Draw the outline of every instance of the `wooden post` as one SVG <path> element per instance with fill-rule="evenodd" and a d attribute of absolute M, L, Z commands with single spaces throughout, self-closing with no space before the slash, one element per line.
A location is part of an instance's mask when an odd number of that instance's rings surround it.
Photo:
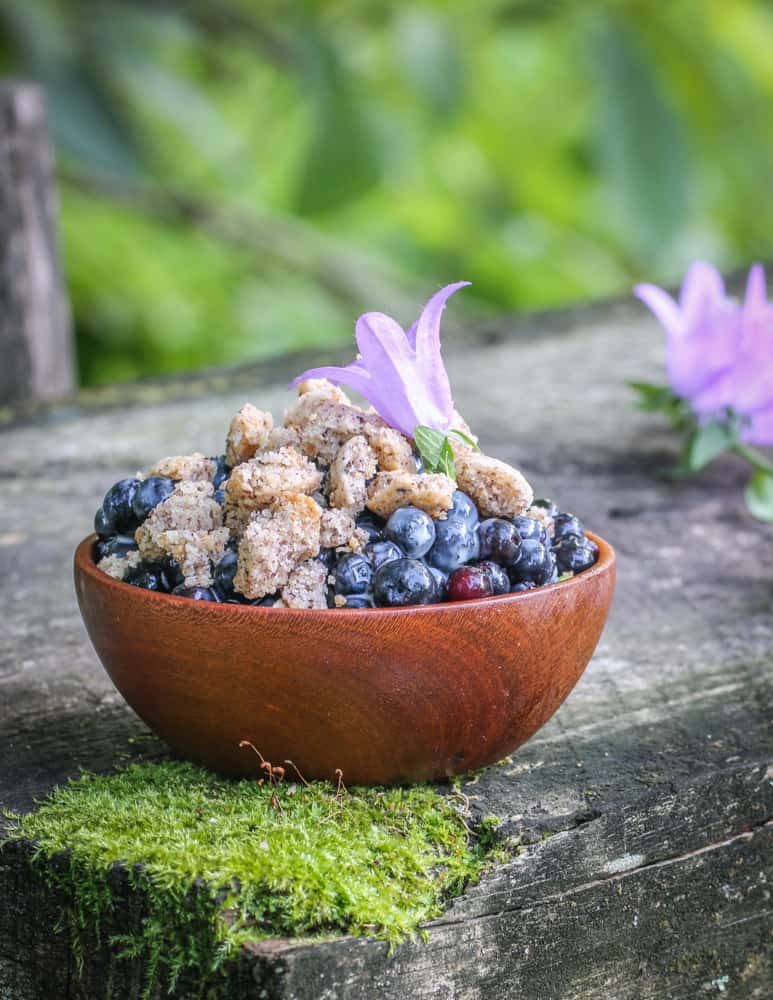
<path fill-rule="evenodd" d="M 44 93 L 37 85 L 3 80 L 0 84 L 0 356 L 0 404 L 59 398 L 73 390 L 74 380 L 70 312 L 62 281 L 56 225 L 57 207 L 52 152 L 48 137 Z"/>

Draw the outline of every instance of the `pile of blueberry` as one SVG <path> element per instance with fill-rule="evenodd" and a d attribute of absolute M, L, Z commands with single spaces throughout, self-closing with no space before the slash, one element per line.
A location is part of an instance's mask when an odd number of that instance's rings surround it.
<path fill-rule="evenodd" d="M 554 518 L 555 534 L 551 540 L 542 522 L 526 516 L 480 520 L 475 504 L 466 494 L 457 490 L 446 520 L 434 520 L 416 507 L 400 508 L 385 523 L 367 511 L 358 518 L 358 526 L 370 535 L 362 554 L 345 554 L 332 565 L 331 606 L 360 607 L 394 607 L 474 599 L 533 589 L 587 569 L 595 563 L 599 552 L 594 542 L 585 536 L 583 524 L 575 515 L 563 513 L 549 500 L 534 501 Z"/>
<path fill-rule="evenodd" d="M 527 516 L 480 519 L 476 506 L 466 494 L 457 490 L 446 520 L 434 520 L 417 507 L 398 508 L 386 522 L 367 511 L 358 516 L 357 525 L 369 538 L 362 552 L 339 555 L 332 549 L 319 553 L 330 573 L 329 606 L 351 608 L 392 607 L 468 600 L 534 589 L 580 572 L 595 564 L 599 549 L 585 534 L 583 524 L 575 515 L 561 512 L 551 500 L 536 500 L 533 505 L 542 508 L 554 521 L 554 535 L 550 538 L 542 522 Z M 174 481 L 160 476 L 141 481 L 130 479 L 120 481 L 109 490 L 95 517 L 98 560 L 108 555 L 124 555 L 137 547 L 132 534 L 154 507 L 172 493 Z M 237 567 L 237 553 L 233 541 L 214 568 L 214 582 L 212 588 L 185 588 L 179 566 L 169 557 L 160 563 L 142 563 L 130 570 L 125 581 L 136 586 L 205 601 L 272 606 L 278 594 L 250 602 L 234 591 L 233 582 Z M 222 503 L 222 483 L 230 472 L 220 458 L 214 496 Z"/>
<path fill-rule="evenodd" d="M 177 482 L 167 477 L 153 476 L 143 480 L 125 479 L 114 484 L 107 493 L 94 518 L 94 529 L 99 539 L 96 546 L 96 557 L 98 561 L 108 556 L 123 556 L 138 548 L 133 534 L 157 505 L 170 496 Z M 168 557 L 159 563 L 141 562 L 128 572 L 124 582 L 146 589 L 183 596 L 199 600 L 220 601 L 225 599 L 213 588 L 185 587 L 181 569 L 175 560 Z M 216 500 L 221 504 L 225 501 L 222 485 L 231 473 L 223 456 L 216 458 L 217 468 L 213 482 Z"/>

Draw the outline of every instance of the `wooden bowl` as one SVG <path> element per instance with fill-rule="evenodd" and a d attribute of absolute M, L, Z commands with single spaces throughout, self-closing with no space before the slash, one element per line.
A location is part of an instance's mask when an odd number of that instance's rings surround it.
<path fill-rule="evenodd" d="M 496 762 L 527 740 L 553 715 L 575 685 L 593 653 L 607 617 L 615 582 L 615 556 L 610 546 L 598 536 L 598 564 L 570 580 L 531 591 L 480 600 L 399 609 L 301 610 L 207 603 L 146 591 L 113 579 L 95 568 L 93 534 L 77 547 L 74 568 L 78 602 L 88 633 L 111 679 L 135 712 L 180 755 L 229 775 L 260 775 L 258 757 L 239 742 L 249 740 L 274 766 L 292 760 L 306 778 L 334 779 L 339 768 L 346 784 L 389 784 L 443 778 Z"/>

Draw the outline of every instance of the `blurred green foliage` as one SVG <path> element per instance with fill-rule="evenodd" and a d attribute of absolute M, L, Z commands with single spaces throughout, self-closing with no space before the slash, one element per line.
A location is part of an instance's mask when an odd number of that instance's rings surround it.
<path fill-rule="evenodd" d="M 354 316 L 364 309 L 383 309 L 405 321 L 437 285 L 464 278 L 474 285 L 457 309 L 470 317 L 621 292 L 639 278 L 674 282 L 691 258 L 703 255 L 726 267 L 773 255 L 773 114 L 773 9 L 763 0 L 672 0 L 668 3 L 574 0 L 424 0 L 420 2 L 277 0 L 0 0 L 0 70 L 41 81 L 47 88 L 60 165 L 64 248 L 75 314 L 81 375 L 86 384 L 235 361 L 350 339 Z"/>

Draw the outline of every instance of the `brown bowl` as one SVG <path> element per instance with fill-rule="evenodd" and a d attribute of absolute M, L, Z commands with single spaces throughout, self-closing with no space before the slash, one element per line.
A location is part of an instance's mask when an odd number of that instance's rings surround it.
<path fill-rule="evenodd" d="M 301 610 L 207 603 L 146 591 L 112 579 L 95 567 L 93 534 L 75 552 L 75 583 L 82 616 L 99 657 L 118 690 L 146 724 L 182 756 L 231 775 L 259 775 L 258 757 L 239 743 L 248 739 L 274 766 L 291 759 L 307 778 L 334 778 L 339 768 L 348 784 L 382 784 L 420 781 L 453 775 L 496 762 L 531 737 L 558 709 L 577 681 L 593 653 L 607 617 L 615 582 L 615 556 L 608 543 L 594 535 L 600 554 L 595 566 L 570 580 L 530 591 L 480 600 L 399 609 Z"/>

